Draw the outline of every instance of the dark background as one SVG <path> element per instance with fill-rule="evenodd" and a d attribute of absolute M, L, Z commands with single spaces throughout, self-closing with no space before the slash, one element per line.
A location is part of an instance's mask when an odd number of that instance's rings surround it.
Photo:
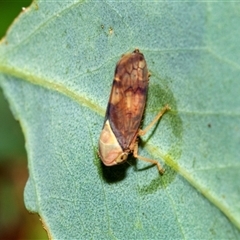
<path fill-rule="evenodd" d="M 5 100 L 1 87 L 0 90 L 0 240 L 5 239 L 12 239 L 16 240 L 21 239 L 48 239 L 46 231 L 44 230 L 37 214 L 32 214 L 27 211 L 24 205 L 23 196 L 24 187 L 28 178 L 27 157 L 24 145 L 24 137 L 19 124 L 14 118 L 9 108 L 8 102 Z M 32 1 L 26 0 L 17 0 L 13 1 L 9 0 L 0 0 L 0 39 L 5 35 L 7 30 L 14 20 L 22 10 L 22 7 L 28 7 Z"/>

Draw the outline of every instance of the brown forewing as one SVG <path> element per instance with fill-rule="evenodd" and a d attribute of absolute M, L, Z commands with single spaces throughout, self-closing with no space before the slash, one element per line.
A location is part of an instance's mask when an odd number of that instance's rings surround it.
<path fill-rule="evenodd" d="M 117 64 L 116 67 L 114 80 L 106 114 L 106 119 L 109 119 L 110 124 L 113 131 L 117 139 L 123 150 L 128 149 L 139 129 L 141 121 L 145 106 L 148 84 L 148 71 L 147 67 L 146 62 L 142 53 L 137 50 L 136 49 L 133 53 L 127 54 L 123 56 Z"/>

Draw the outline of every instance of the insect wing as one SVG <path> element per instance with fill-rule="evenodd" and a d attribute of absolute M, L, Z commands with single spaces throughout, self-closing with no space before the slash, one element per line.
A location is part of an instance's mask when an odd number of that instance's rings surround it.
<path fill-rule="evenodd" d="M 123 56 L 117 64 L 116 67 L 114 80 L 106 114 L 106 120 L 108 119 L 113 132 L 123 150 L 128 149 L 132 142 L 135 138 L 138 132 L 140 125 L 145 106 L 147 92 L 148 86 L 148 71 L 146 62 L 144 56 L 137 49 L 133 53 L 127 54 Z"/>

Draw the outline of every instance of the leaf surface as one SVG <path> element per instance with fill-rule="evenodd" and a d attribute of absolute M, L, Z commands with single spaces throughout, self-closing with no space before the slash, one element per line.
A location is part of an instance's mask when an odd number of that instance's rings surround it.
<path fill-rule="evenodd" d="M 166 239 L 238 239 L 240 235 L 240 155 L 239 151 L 240 139 L 240 107 L 239 58 L 240 50 L 238 46 L 240 31 L 239 3 L 182 3 L 147 2 L 77 1 L 57 2 L 35 1 L 15 22 L 0 45 L 0 83 L 9 102 L 16 118 L 20 120 L 25 137 L 28 156 L 29 177 L 25 190 L 25 204 L 30 211 L 39 213 L 51 236 L 56 239 L 91 238 L 115 239 Z M 148 98 L 143 127 L 147 125 L 167 102 L 171 107 L 171 111 L 164 115 L 160 123 L 145 136 L 140 145 L 140 154 L 158 160 L 165 166 L 166 173 L 163 177 L 159 175 L 156 167 L 149 167 L 149 164 L 129 158 L 129 163 L 111 168 L 103 167 L 97 155 L 97 146 L 111 87 L 115 65 L 122 54 L 133 50 L 137 47 L 144 53 L 151 75 Z"/>

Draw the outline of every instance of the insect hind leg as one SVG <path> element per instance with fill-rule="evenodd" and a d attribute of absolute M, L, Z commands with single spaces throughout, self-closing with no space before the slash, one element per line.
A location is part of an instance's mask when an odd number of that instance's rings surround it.
<path fill-rule="evenodd" d="M 157 160 L 155 160 L 144 157 L 138 155 L 138 144 L 136 143 L 134 147 L 133 155 L 134 157 L 139 159 L 140 160 L 147 162 L 149 162 L 156 165 L 160 173 L 160 174 L 164 174 L 164 170 L 165 171 Z"/>
<path fill-rule="evenodd" d="M 152 126 L 153 128 L 154 123 L 155 125 L 158 120 L 159 122 L 159 119 L 163 116 L 165 112 L 171 109 L 168 104 L 166 105 L 165 105 L 157 115 L 147 127 L 146 125 L 146 128 L 142 130 L 140 128 L 138 135 L 141 136 L 145 135 L 150 129 Z"/>

